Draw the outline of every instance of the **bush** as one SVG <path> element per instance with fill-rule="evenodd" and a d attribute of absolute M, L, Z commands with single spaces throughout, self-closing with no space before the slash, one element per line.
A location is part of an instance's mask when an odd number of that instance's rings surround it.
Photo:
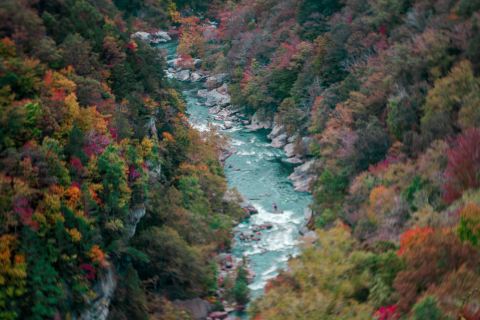
<path fill-rule="evenodd" d="M 480 99 L 479 93 L 480 91 L 479 81 L 474 76 L 470 61 L 462 61 L 454 67 L 447 76 L 436 81 L 434 88 L 429 91 L 425 104 L 423 108 L 424 114 L 421 120 L 422 132 L 427 135 L 430 141 L 446 137 L 458 131 L 460 127 L 467 128 L 475 125 L 475 119 L 478 118 L 477 112 Z M 460 114 L 460 124 L 456 120 L 458 111 Z"/>
<path fill-rule="evenodd" d="M 413 308 L 413 313 L 412 320 L 423 320 L 427 319 L 432 320 L 442 320 L 447 318 L 442 316 L 442 312 L 438 307 L 436 298 L 432 296 L 427 296 L 417 303 Z"/>
<path fill-rule="evenodd" d="M 448 164 L 444 174 L 445 176 L 445 181 L 443 187 L 444 195 L 444 199 L 447 203 L 451 203 L 460 197 L 465 190 L 480 188 L 480 129 L 469 129 L 463 134 L 459 136 L 453 141 L 452 146 L 448 151 Z"/>
<path fill-rule="evenodd" d="M 358 138 L 355 144 L 356 156 L 356 167 L 358 171 L 362 171 L 368 168 L 371 164 L 375 164 L 384 158 L 388 150 L 390 143 L 388 136 L 376 117 L 370 116 L 368 122 L 361 122 L 357 131 L 358 135 Z"/>
<path fill-rule="evenodd" d="M 237 275 L 233 289 L 233 292 L 235 300 L 239 305 L 244 305 L 248 303 L 249 299 L 249 290 L 248 286 L 247 273 L 246 269 L 242 266 L 240 267 L 239 267 L 237 271 Z"/>

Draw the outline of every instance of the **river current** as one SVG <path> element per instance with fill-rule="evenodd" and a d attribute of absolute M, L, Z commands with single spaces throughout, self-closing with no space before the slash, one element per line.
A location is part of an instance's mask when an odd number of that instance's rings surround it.
<path fill-rule="evenodd" d="M 299 230 L 305 223 L 304 211 L 312 200 L 308 193 L 297 192 L 287 177 L 293 170 L 292 165 L 286 162 L 283 150 L 272 147 L 267 137 L 268 131 L 264 130 L 250 132 L 239 122 L 235 122 L 232 128 L 225 130 L 221 130 L 221 122 L 216 121 L 197 95 L 197 91 L 202 88 L 200 83 L 178 83 L 187 104 L 187 112 L 190 123 L 195 128 L 201 131 L 208 130 L 209 126 L 217 126 L 219 131 L 229 137 L 230 143 L 234 150 L 234 154 L 225 161 L 225 171 L 229 188 L 236 188 L 248 202 L 259 211 L 249 219 L 236 226 L 232 252 L 237 258 L 247 257 L 250 267 L 255 273 L 255 278 L 249 286 L 253 299 L 262 294 L 266 282 L 277 275 L 278 271 L 286 267 L 289 257 L 294 256 L 299 253 Z M 263 231 L 259 241 L 243 242 L 237 237 L 242 232 L 250 233 L 253 226 L 268 223 L 274 225 L 271 229 Z M 167 50 L 168 59 L 174 58 L 176 44 L 169 44 L 161 46 Z M 274 213 L 273 206 L 274 202 L 282 213 Z"/>

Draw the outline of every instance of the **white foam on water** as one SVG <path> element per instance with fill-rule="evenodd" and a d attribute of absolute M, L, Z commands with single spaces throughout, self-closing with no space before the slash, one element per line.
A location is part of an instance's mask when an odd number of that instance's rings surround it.
<path fill-rule="evenodd" d="M 273 233 L 270 234 L 265 238 L 266 248 L 269 251 L 282 251 L 289 248 L 293 247 L 297 242 L 297 238 L 296 233 L 294 229 L 289 229 L 291 230 L 286 229 L 286 230 Z"/>
<path fill-rule="evenodd" d="M 302 217 L 296 217 L 294 212 L 290 210 L 286 210 L 281 213 L 275 213 L 268 211 L 259 204 L 257 203 L 253 203 L 253 206 L 258 210 L 258 214 L 254 215 L 251 220 L 254 224 L 258 224 L 267 223 L 267 222 L 279 225 L 286 224 L 298 224 L 302 222 Z"/>
<path fill-rule="evenodd" d="M 246 143 L 240 140 L 234 139 L 233 138 L 230 142 L 230 144 L 236 146 L 240 146 L 245 144 Z"/>
<path fill-rule="evenodd" d="M 244 156 L 252 156 L 256 154 L 254 151 L 240 151 L 236 153 L 237 155 Z"/>
<path fill-rule="evenodd" d="M 251 250 L 245 250 L 244 255 L 245 256 L 251 256 L 265 253 L 267 249 L 265 247 L 258 244 L 254 244 L 251 246 Z"/>
<path fill-rule="evenodd" d="M 256 147 L 257 146 L 261 148 L 269 149 L 273 149 L 273 148 L 270 143 L 262 143 L 258 142 L 260 143 L 256 143 Z"/>
<path fill-rule="evenodd" d="M 263 289 L 267 281 L 265 280 L 261 280 L 263 281 L 256 281 L 251 284 L 248 286 L 250 290 L 254 291 Z"/>
<path fill-rule="evenodd" d="M 234 132 L 242 130 L 242 127 L 238 126 L 234 126 L 231 128 L 223 131 Z"/>
<path fill-rule="evenodd" d="M 276 265 L 272 265 L 269 269 L 265 270 L 261 275 L 264 277 L 268 276 L 275 273 L 276 274 L 278 274 L 277 270 L 277 266 Z"/>
<path fill-rule="evenodd" d="M 210 130 L 208 124 L 195 123 L 191 123 L 192 127 L 197 130 L 201 132 L 206 132 Z"/>

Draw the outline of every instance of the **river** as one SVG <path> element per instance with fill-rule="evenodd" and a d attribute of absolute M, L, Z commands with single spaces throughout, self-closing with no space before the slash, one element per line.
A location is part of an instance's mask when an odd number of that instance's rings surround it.
<path fill-rule="evenodd" d="M 230 143 L 235 149 L 234 154 L 225 161 L 225 172 L 229 187 L 237 189 L 249 203 L 253 204 L 259 213 L 236 226 L 232 252 L 238 258 L 247 257 L 251 268 L 255 273 L 255 278 L 249 286 L 253 299 L 262 294 L 266 282 L 278 274 L 278 270 L 286 267 L 289 257 L 294 256 L 299 252 L 299 230 L 305 223 L 304 211 L 308 206 L 312 197 L 307 193 L 297 192 L 287 177 L 293 170 L 292 165 L 284 161 L 286 158 L 283 150 L 272 147 L 267 137 L 268 131 L 264 130 L 250 132 L 238 121 L 230 130 L 218 130 L 229 137 Z M 197 91 L 202 88 L 202 84 L 187 82 L 179 84 L 184 98 L 187 104 L 187 113 L 191 125 L 201 131 L 208 130 L 209 125 L 220 126 L 220 122 L 214 120 L 207 107 L 203 105 L 202 99 L 197 96 Z M 273 229 L 262 231 L 261 241 L 245 242 L 238 240 L 238 233 L 243 232 L 250 232 L 252 225 L 268 223 L 273 225 Z M 161 47 L 167 49 L 168 59 L 173 58 L 175 53 L 175 43 L 170 43 Z M 273 202 L 283 213 L 273 213 Z"/>

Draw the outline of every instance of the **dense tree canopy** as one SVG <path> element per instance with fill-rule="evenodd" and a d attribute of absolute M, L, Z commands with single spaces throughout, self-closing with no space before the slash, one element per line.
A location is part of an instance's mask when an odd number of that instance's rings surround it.
<path fill-rule="evenodd" d="M 201 40 L 184 37 L 186 42 L 202 49 L 190 53 L 205 60 L 204 67 L 228 73 L 230 78 L 229 90 L 233 103 L 244 107 L 246 113 L 260 115 L 274 120 L 277 127 L 282 127 L 298 149 L 296 155 L 315 162 L 316 182 L 312 185 L 314 218 L 309 225 L 320 229 L 318 244 L 290 262 L 290 268 L 268 286 L 267 294 L 253 304 L 251 311 L 257 319 L 408 319 L 477 319 L 480 312 L 474 301 L 479 294 L 473 288 L 480 278 L 479 269 L 474 267 L 478 255 L 479 155 L 479 48 L 477 38 L 480 13 L 475 1 L 374 1 L 245 0 L 226 4 L 218 12 L 219 27 Z M 338 219 L 349 228 L 349 247 L 343 247 L 338 241 Z M 381 261 L 386 251 L 392 258 L 377 268 L 367 269 L 369 259 Z M 374 276 L 383 270 L 390 273 L 386 280 Z"/>
<path fill-rule="evenodd" d="M 0 3 L 0 313 L 2 319 L 65 319 L 79 316 L 100 297 L 99 283 L 113 271 L 119 285 L 110 308 L 111 319 L 147 319 L 151 300 L 208 296 L 214 288 L 216 272 L 209 259 L 216 251 L 229 246 L 232 223 L 244 213 L 235 203 L 223 201 L 226 186 L 218 158 L 218 150 L 213 140 L 199 135 L 185 121 L 183 101 L 164 77 L 164 56 L 159 50 L 129 35 L 135 32 L 169 27 L 179 15 L 174 1 L 19 1 L 7 0 Z M 200 6 L 199 2 L 179 3 L 179 8 Z M 137 223 L 142 216 L 146 222 Z"/>

